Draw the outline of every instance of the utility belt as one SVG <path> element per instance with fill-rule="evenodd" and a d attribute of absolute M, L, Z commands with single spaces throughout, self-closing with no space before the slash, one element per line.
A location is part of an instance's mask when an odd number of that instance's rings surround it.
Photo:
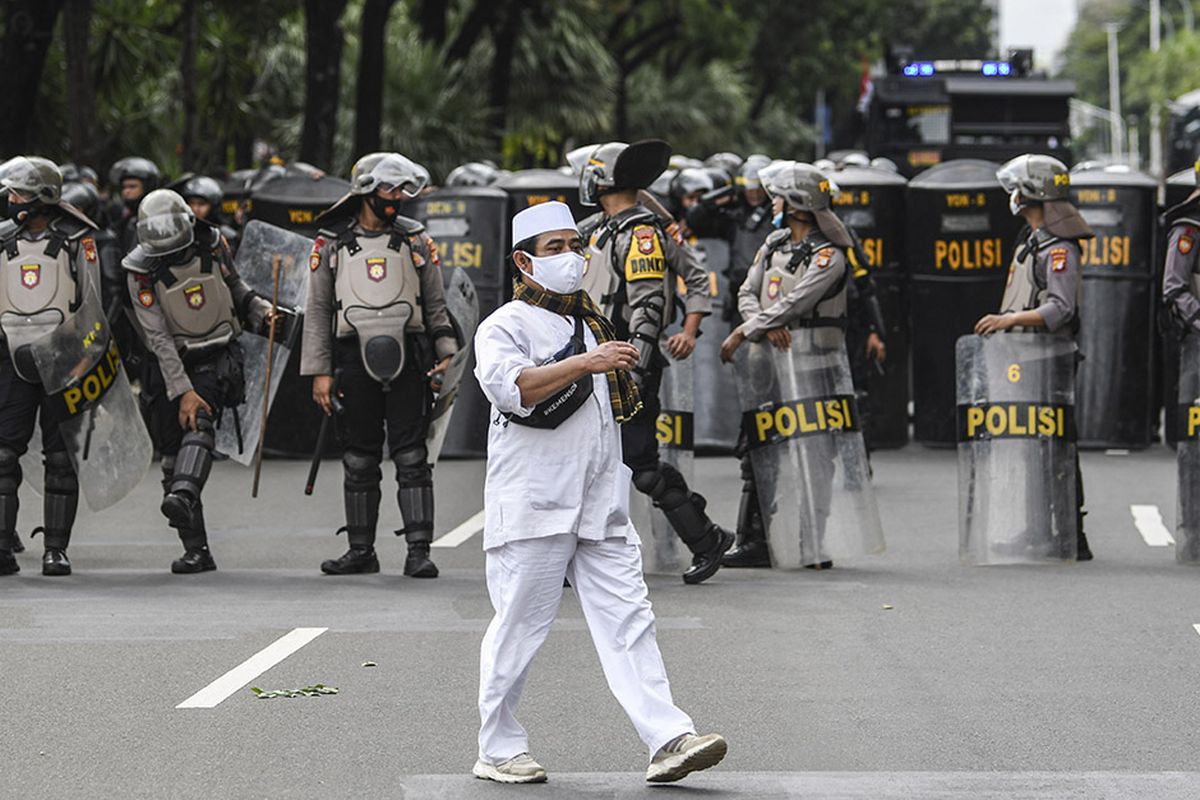
<path fill-rule="evenodd" d="M 535 406 L 531 414 L 526 417 L 510 414 L 503 415 L 509 422 L 528 427 L 543 429 L 555 429 L 578 410 L 594 392 L 593 378 L 592 374 L 587 374 Z M 541 365 L 561 362 L 567 358 L 586 352 L 582 317 L 576 317 L 573 335 L 567 345 Z"/>

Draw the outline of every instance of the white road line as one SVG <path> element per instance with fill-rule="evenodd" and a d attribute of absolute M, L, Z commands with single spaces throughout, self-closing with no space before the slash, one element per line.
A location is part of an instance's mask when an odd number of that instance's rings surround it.
<path fill-rule="evenodd" d="M 1126 449 L 1105 449 L 1105 455 L 1110 456 L 1126 456 L 1130 455 L 1130 450 Z"/>
<path fill-rule="evenodd" d="M 452 548 L 461 545 L 483 529 L 486 512 L 482 510 L 452 530 L 432 542 L 432 547 L 443 548 Z"/>
<path fill-rule="evenodd" d="M 1200 634 L 1200 623 L 1198 623 L 1193 625 L 1194 629 L 1196 630 L 1197 634 Z"/>
<path fill-rule="evenodd" d="M 213 708 L 233 694 L 246 686 L 257 677 L 277 664 L 325 632 L 329 628 L 298 628 L 291 631 L 182 702 L 175 708 Z"/>
<path fill-rule="evenodd" d="M 1158 505 L 1131 505 L 1130 509 L 1133 516 L 1135 525 L 1148 546 L 1155 547 L 1166 547 L 1175 545 L 1175 540 L 1165 526 Z"/>

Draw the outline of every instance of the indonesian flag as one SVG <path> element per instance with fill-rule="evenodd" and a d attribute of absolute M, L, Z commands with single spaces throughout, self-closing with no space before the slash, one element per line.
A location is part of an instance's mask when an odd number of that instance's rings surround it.
<path fill-rule="evenodd" d="M 864 116 L 868 114 L 874 88 L 869 69 L 869 65 L 864 59 L 863 66 L 863 70 L 860 82 L 860 92 L 856 107 L 857 111 Z"/>

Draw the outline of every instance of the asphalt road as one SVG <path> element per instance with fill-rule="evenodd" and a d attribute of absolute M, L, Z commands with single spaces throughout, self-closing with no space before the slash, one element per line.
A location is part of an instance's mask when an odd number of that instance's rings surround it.
<path fill-rule="evenodd" d="M 675 698 L 703 729 L 726 734 L 731 750 L 722 766 L 672 787 L 646 787 L 642 746 L 607 689 L 576 602 L 568 593 L 559 621 L 536 664 L 520 711 L 535 755 L 550 771 L 551 782 L 541 787 L 500 787 L 473 780 L 479 640 L 490 616 L 479 535 L 466 537 L 482 504 L 482 462 L 447 462 L 436 468 L 439 536 L 457 529 L 461 544 L 434 551 L 443 576 L 430 582 L 402 578 L 403 542 L 382 534 L 379 576 L 322 577 L 317 564 L 342 551 L 339 465 L 327 463 L 315 497 L 301 495 L 306 464 L 268 462 L 260 500 L 249 499 L 250 472 L 230 463 L 217 465 L 205 497 L 218 573 L 173 577 L 167 567 L 181 549 L 159 515 L 156 473 L 120 505 L 98 516 L 82 511 L 72 552 L 76 574 L 61 580 L 41 577 L 36 546 L 20 557 L 23 573 L 0 579 L 0 753 L 0 798 L 212 798 L 539 797 L 1076 798 L 1197 798 L 1200 790 L 1196 753 L 1200 740 L 1200 570 L 1174 564 L 1172 548 L 1149 545 L 1135 526 L 1131 505 L 1157 506 L 1171 530 L 1175 504 L 1174 457 L 1164 447 L 1129 455 L 1086 454 L 1084 462 L 1094 563 L 1062 566 L 978 568 L 958 564 L 955 454 L 915 447 L 875 455 L 875 481 L 889 552 L 824 573 L 726 570 L 701 587 L 685 587 L 675 575 L 648 578 Z M 255 654 L 277 652 L 291 643 L 299 647 L 247 681 L 264 689 L 290 689 L 320 683 L 339 688 L 336 696 L 260 700 L 235 679 L 232 694 L 207 708 L 176 708 Z M 740 486 L 732 458 L 698 459 L 696 484 L 718 520 L 732 525 Z M 20 526 L 23 535 L 40 522 L 37 497 L 25 495 Z M 383 530 L 399 526 L 392 495 L 385 491 Z"/>

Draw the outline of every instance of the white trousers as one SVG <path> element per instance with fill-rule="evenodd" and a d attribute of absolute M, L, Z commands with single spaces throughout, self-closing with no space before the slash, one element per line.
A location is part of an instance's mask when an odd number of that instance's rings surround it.
<path fill-rule="evenodd" d="M 547 637 L 561 602 L 565 575 L 578 597 L 611 692 L 619 701 L 651 755 L 676 736 L 696 730 L 691 718 L 673 704 L 665 667 L 656 641 L 655 622 L 643 576 L 640 548 L 616 537 L 600 541 L 580 540 L 571 533 L 509 542 L 486 552 L 486 577 L 489 594 L 496 613 L 483 639 L 481 650 L 479 759 L 496 765 L 528 750 L 528 737 L 514 715 L 534 656 Z"/>

